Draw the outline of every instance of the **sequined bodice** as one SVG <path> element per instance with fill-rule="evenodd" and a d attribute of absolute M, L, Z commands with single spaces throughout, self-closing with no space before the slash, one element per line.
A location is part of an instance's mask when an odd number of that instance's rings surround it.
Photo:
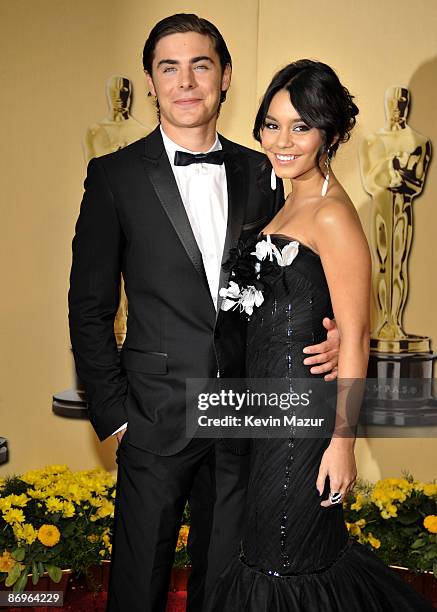
<path fill-rule="evenodd" d="M 298 254 L 291 264 L 280 269 L 278 275 L 278 266 L 273 266 L 270 275 L 274 279 L 270 282 L 268 273 L 266 280 L 269 284 L 270 288 L 261 307 L 255 309 L 249 320 L 247 350 L 247 375 L 252 378 L 304 377 L 308 375 L 308 368 L 302 364 L 301 352 L 304 347 L 322 341 L 327 336 L 321 320 L 325 317 L 333 317 L 328 285 L 319 256 L 307 246 L 300 244 Z M 283 247 L 290 242 L 291 238 L 278 235 L 271 235 L 271 241 L 279 247 Z"/>

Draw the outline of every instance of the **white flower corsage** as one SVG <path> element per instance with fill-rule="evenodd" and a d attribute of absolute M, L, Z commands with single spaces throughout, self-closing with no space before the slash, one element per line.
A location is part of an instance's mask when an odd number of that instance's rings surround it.
<path fill-rule="evenodd" d="M 265 240 L 259 241 L 256 245 L 256 250 L 250 254 L 254 255 L 260 261 L 264 261 L 268 256 L 270 261 L 273 261 L 273 257 L 275 257 L 279 266 L 284 267 L 290 265 L 298 254 L 299 242 L 295 240 L 290 242 L 280 250 L 271 241 L 270 235 L 267 235 Z"/>
<path fill-rule="evenodd" d="M 224 288 L 220 289 L 219 295 L 224 298 L 221 304 L 221 309 L 225 311 L 232 309 L 239 308 L 240 312 L 245 311 L 248 315 L 252 315 L 254 306 L 258 307 L 264 302 L 264 297 L 262 291 L 258 290 L 252 285 L 240 289 L 240 288 L 236 282 L 230 280 L 228 288 Z"/>
<path fill-rule="evenodd" d="M 264 284 L 261 280 L 262 261 L 276 262 L 281 268 L 290 265 L 298 254 L 299 245 L 299 241 L 291 241 L 281 249 L 271 242 L 270 234 L 265 239 L 257 242 L 255 246 L 255 251 L 247 252 L 242 258 L 238 259 L 231 269 L 231 277 L 235 280 L 230 280 L 227 288 L 220 289 L 219 294 L 223 299 L 221 305 L 221 309 L 225 311 L 236 309 L 246 312 L 249 316 L 252 315 L 254 307 L 259 307 L 264 301 L 263 291 L 259 287 L 263 288 Z M 249 257 L 256 257 L 253 263 L 253 284 L 247 282 L 247 271 L 243 277 L 245 281 L 239 283 L 239 264 L 250 261 Z M 244 269 L 247 270 L 247 262 Z M 250 273 L 248 277 L 252 277 Z"/>

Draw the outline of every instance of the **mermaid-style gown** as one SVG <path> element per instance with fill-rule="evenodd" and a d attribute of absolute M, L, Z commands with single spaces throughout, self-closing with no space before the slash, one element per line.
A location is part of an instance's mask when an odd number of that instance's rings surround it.
<path fill-rule="evenodd" d="M 349 538 L 341 504 L 327 508 L 321 507 L 320 501 L 329 495 L 329 481 L 321 499 L 315 486 L 321 459 L 330 439 L 291 438 L 287 439 L 254 439 L 251 460 L 251 475 L 248 489 L 245 526 L 240 554 L 222 574 L 205 606 L 205 612 L 414 612 L 433 609 L 399 577 L 364 546 Z M 328 288 L 320 257 L 301 243 L 295 261 L 279 270 L 270 265 L 272 277 L 271 288 L 262 305 L 255 309 L 249 321 L 247 345 L 247 374 L 249 378 L 301 378 L 313 376 L 303 362 L 302 348 L 327 338 L 322 323 L 323 316 L 333 316 Z M 272 243 L 281 249 L 293 239 L 279 235 L 271 235 Z"/>

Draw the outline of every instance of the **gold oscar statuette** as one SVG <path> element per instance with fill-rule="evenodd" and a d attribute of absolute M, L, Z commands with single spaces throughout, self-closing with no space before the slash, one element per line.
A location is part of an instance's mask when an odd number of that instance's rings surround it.
<path fill-rule="evenodd" d="M 107 118 L 88 127 L 83 144 L 85 158 L 87 163 L 92 159 L 118 150 L 147 135 L 151 131 L 130 115 L 130 111 L 133 87 L 131 82 L 126 76 L 112 76 L 107 80 L 106 89 L 109 110 L 109 114 Z M 124 288 L 124 282 L 122 277 L 120 289 L 120 301 L 114 324 L 114 331 L 118 346 L 122 345 L 126 337 L 128 309 L 127 297 Z"/>
<path fill-rule="evenodd" d="M 427 138 L 414 130 L 407 123 L 409 100 L 409 90 L 403 87 L 390 87 L 385 94 L 385 104 L 386 122 L 385 127 L 365 138 L 360 148 L 360 162 L 362 178 L 365 189 L 372 197 L 370 240 L 373 260 L 372 287 L 376 304 L 376 321 L 371 334 L 371 350 L 377 353 L 421 353 L 430 351 L 430 337 L 407 334 L 403 326 L 403 313 L 408 293 L 408 260 L 413 238 L 413 200 L 422 192 L 431 155 L 431 143 Z"/>

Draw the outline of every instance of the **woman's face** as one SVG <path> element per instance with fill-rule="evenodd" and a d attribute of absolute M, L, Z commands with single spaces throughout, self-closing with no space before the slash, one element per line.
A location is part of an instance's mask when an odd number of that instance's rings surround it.
<path fill-rule="evenodd" d="M 323 143 L 322 132 L 318 129 L 307 126 L 292 105 L 288 91 L 280 90 L 271 101 L 261 134 L 261 143 L 278 177 L 286 179 L 306 179 L 317 174 L 320 178 L 320 173 L 316 163 L 316 156 Z"/>

